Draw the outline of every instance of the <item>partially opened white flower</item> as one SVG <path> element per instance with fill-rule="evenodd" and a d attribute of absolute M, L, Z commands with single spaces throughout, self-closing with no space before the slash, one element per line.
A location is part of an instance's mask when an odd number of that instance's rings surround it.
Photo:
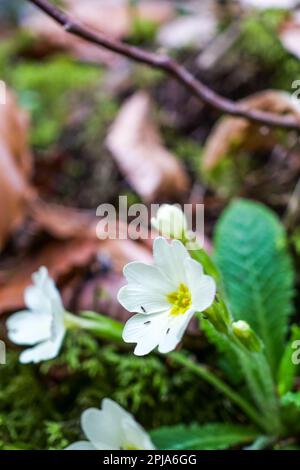
<path fill-rule="evenodd" d="M 155 449 L 150 438 L 143 428 L 135 421 L 134 417 L 115 402 L 107 398 L 102 401 L 102 409 L 91 408 L 84 411 L 81 417 L 81 426 L 85 435 L 88 440 L 84 441 L 79 441 L 69 446 L 66 450 L 151 450 Z"/>
<path fill-rule="evenodd" d="M 52 278 L 49 276 L 48 271 L 45 267 L 41 267 L 32 277 L 33 281 L 33 285 L 25 289 L 24 298 L 28 310 L 18 312 L 9 317 L 6 324 L 8 329 L 8 336 L 11 341 L 19 345 L 26 345 L 35 346 L 22 352 L 20 356 L 20 363 L 38 362 L 51 359 L 57 356 L 62 344 L 65 334 L 64 316 L 65 310 L 59 293 Z"/>
<path fill-rule="evenodd" d="M 181 208 L 174 205 L 164 204 L 160 206 L 157 212 L 156 217 L 151 218 L 151 224 L 159 233 L 168 238 L 172 238 L 184 241 L 188 239 L 188 225 L 186 217 Z"/>
<path fill-rule="evenodd" d="M 191 258 L 183 244 L 176 239 L 169 243 L 163 238 L 159 237 L 154 242 L 153 252 L 155 265 L 151 266 L 140 262 L 131 262 L 124 267 L 124 274 L 129 284 L 120 289 L 118 296 L 119 301 L 128 311 L 139 313 L 128 320 L 123 331 L 124 342 L 137 343 L 134 351 L 135 355 L 145 355 L 156 348 L 163 354 L 174 350 L 181 339 L 191 319 L 195 312 L 203 312 L 213 303 L 216 291 L 216 285 L 213 278 L 203 273 L 202 265 Z"/>

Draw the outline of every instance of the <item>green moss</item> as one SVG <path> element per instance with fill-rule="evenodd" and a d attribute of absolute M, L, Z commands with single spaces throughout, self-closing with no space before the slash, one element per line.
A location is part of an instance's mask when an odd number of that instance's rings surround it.
<path fill-rule="evenodd" d="M 178 157 L 184 161 L 187 166 L 196 176 L 200 176 L 200 168 L 202 155 L 203 151 L 203 147 L 197 142 L 193 140 L 188 138 L 179 137 L 174 136 L 173 142 L 170 142 L 170 146 L 174 152 Z"/>
<path fill-rule="evenodd" d="M 83 89 L 90 87 L 101 79 L 101 72 L 92 66 L 80 63 L 77 63 L 66 57 L 60 56 L 49 59 L 43 63 L 31 62 L 18 62 L 15 66 L 10 75 L 11 86 L 16 90 L 20 98 L 21 104 L 30 111 L 32 118 L 32 131 L 31 140 L 33 145 L 40 147 L 46 147 L 54 143 L 58 138 L 71 110 L 71 103 L 73 95 Z"/>
<path fill-rule="evenodd" d="M 138 16 L 135 16 L 132 21 L 131 30 L 129 34 L 128 41 L 133 44 L 140 45 L 140 44 L 152 42 L 155 38 L 158 30 L 158 25 L 153 21 L 146 19 L 139 18 Z"/>
<path fill-rule="evenodd" d="M 8 82 L 10 82 L 13 75 L 14 69 L 18 59 L 18 55 L 31 46 L 33 42 L 33 37 L 28 33 L 24 31 L 18 31 L 12 36 L 5 39 L 1 39 L 0 58 L 0 74 L 1 78 Z"/>
<path fill-rule="evenodd" d="M 287 50 L 283 47 L 279 38 L 279 32 L 281 23 L 287 19 L 288 12 L 279 9 L 277 10 L 267 10 L 254 15 L 246 16 L 241 25 L 242 30 L 240 39 L 234 49 L 242 56 L 241 61 L 247 61 L 251 60 L 257 63 L 259 69 L 269 71 L 272 87 L 291 91 L 291 83 L 300 77 L 300 63 L 298 59 L 290 55 Z"/>
<path fill-rule="evenodd" d="M 225 156 L 215 169 L 209 173 L 203 172 L 202 170 L 202 178 L 209 186 L 217 191 L 220 196 L 227 198 L 239 194 L 240 191 L 243 185 L 243 179 L 249 170 L 249 166 L 245 164 L 249 162 L 249 155 L 242 155 L 240 153 L 238 159 L 231 156 Z M 240 169 L 242 161 L 244 163 Z"/>
<path fill-rule="evenodd" d="M 263 60 L 265 64 L 272 65 L 276 64 L 282 59 L 285 54 L 285 52 L 278 38 L 277 32 L 280 24 L 284 19 L 286 13 L 279 10 L 268 10 L 259 14 L 245 17 L 245 18 L 242 24 L 242 36 L 238 47 L 245 52 L 259 60 Z"/>
<path fill-rule="evenodd" d="M 209 387 L 195 379 L 191 373 L 183 369 L 179 372 L 163 359 L 153 355 L 143 358 L 137 357 L 127 350 L 123 351 L 113 346 L 102 344 L 86 333 L 76 334 L 68 333 L 60 358 L 38 365 L 19 365 L 18 354 L 14 352 L 8 352 L 6 366 L 1 366 L 0 385 L 0 449 L 64 449 L 69 443 L 81 438 L 80 423 L 80 415 L 83 410 L 91 406 L 99 407 L 101 400 L 105 397 L 110 397 L 135 414 L 137 418 L 148 430 L 161 425 L 173 424 L 190 421 L 190 409 L 194 410 L 193 419 L 200 421 L 216 419 L 216 401 Z M 208 392 L 210 397 L 209 404 L 207 400 Z"/>

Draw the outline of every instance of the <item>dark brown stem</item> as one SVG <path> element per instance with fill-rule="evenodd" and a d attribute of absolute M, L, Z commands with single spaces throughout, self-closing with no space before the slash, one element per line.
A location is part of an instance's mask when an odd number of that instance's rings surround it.
<path fill-rule="evenodd" d="M 193 76 L 187 69 L 179 64 L 168 56 L 149 52 L 137 47 L 132 46 L 104 35 L 91 29 L 76 21 L 57 7 L 53 5 L 46 0 L 27 0 L 31 3 L 34 4 L 63 27 L 65 31 L 86 40 L 87 41 L 127 57 L 137 62 L 145 64 L 157 69 L 162 70 L 175 78 L 193 94 L 202 101 L 222 112 L 233 116 L 242 117 L 262 125 L 300 131 L 300 122 L 291 116 L 283 116 L 271 113 L 253 110 L 248 109 L 240 103 L 236 103 L 219 95 Z"/>

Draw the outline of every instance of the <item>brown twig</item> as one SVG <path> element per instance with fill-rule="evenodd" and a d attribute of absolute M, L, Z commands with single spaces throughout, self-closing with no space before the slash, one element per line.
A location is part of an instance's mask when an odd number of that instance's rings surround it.
<path fill-rule="evenodd" d="M 162 70 L 175 78 L 193 94 L 202 101 L 222 112 L 233 116 L 242 117 L 262 125 L 300 131 L 300 122 L 291 116 L 283 116 L 265 112 L 248 109 L 241 104 L 236 103 L 219 95 L 195 77 L 185 68 L 168 56 L 149 52 L 137 47 L 132 46 L 104 35 L 89 28 L 71 18 L 70 16 L 46 0 L 27 0 L 31 3 L 34 4 L 64 28 L 66 32 L 70 33 L 92 43 L 127 57 L 137 62 L 149 65 L 154 68 Z"/>

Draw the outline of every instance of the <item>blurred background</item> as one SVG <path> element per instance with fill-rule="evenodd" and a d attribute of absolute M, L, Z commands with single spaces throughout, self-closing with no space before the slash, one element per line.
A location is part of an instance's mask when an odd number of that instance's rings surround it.
<path fill-rule="evenodd" d="M 144 240 L 98 240 L 96 236 L 96 209 L 102 203 L 112 203 L 117 207 L 120 194 L 128 197 L 128 203 L 205 203 L 205 224 L 206 246 L 210 248 L 215 223 L 226 204 L 237 195 L 262 201 L 278 213 L 292 233 L 296 264 L 300 250 L 299 206 L 300 148 L 296 132 L 269 128 L 226 116 L 198 100 L 173 79 L 152 68 L 141 65 L 70 35 L 26 0 L 0 0 L 0 79 L 6 90 L 4 104 L 0 104 L 0 292 L 1 336 L 7 343 L 7 365 L 0 368 L 0 449 L 62 448 L 78 438 L 78 418 L 82 409 L 99 404 L 102 397 L 109 396 L 134 413 L 146 428 L 189 421 L 191 408 L 198 422 L 232 419 L 241 422 L 240 412 L 204 384 L 196 382 L 187 370 L 176 375 L 176 367 L 166 360 L 154 355 L 141 359 L 127 354 L 127 349 L 95 340 L 85 332 L 74 338 L 70 332 L 60 358 L 40 365 L 21 367 L 18 363 L 18 352 L 5 338 L 5 320 L 9 314 L 23 308 L 23 290 L 31 281 L 31 274 L 42 265 L 46 265 L 62 293 L 66 308 L 71 311 L 93 310 L 123 321 L 129 316 L 116 301 L 116 294 L 123 282 L 122 267 L 131 260 L 151 261 L 151 243 Z M 95 30 L 151 51 L 169 54 L 215 91 L 235 101 L 244 99 L 250 108 L 293 115 L 300 120 L 300 10 L 294 0 L 173 0 L 73 0 L 51 1 Z M 201 360 L 214 364 L 216 360 L 213 350 L 193 322 L 183 343 Z"/>

